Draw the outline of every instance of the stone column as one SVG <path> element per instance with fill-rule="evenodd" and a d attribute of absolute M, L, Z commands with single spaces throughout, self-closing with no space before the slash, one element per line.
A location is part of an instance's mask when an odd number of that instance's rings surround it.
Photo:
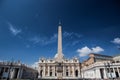
<path fill-rule="evenodd" d="M 11 80 L 13 74 L 14 77 L 15 73 L 13 73 L 14 71 L 14 67 L 11 67 L 10 70 L 10 75 L 9 76 Z M 8 71 L 8 73 L 9 73 L 9 72 Z"/>
<path fill-rule="evenodd" d="M 107 79 L 108 79 L 108 74 L 106 70 L 106 68 L 104 68 L 104 78 Z"/>
<path fill-rule="evenodd" d="M 53 66 L 52 69 L 52 76 L 55 76 L 55 66 Z"/>
<path fill-rule="evenodd" d="M 20 72 L 19 78 L 22 78 L 23 70 L 21 67 Z"/>
<path fill-rule="evenodd" d="M 70 72 L 69 70 L 70 76 L 72 76 L 71 71 L 72 69 L 70 64 L 69 68 Z"/>
<path fill-rule="evenodd" d="M 15 68 L 12 69 L 11 79 L 14 79 L 15 73 Z"/>
<path fill-rule="evenodd" d="M 112 75 L 113 73 L 112 77 L 116 77 L 115 70 L 113 66 L 113 71 Z"/>
<path fill-rule="evenodd" d="M 63 64 L 63 77 L 65 77 L 65 66 Z"/>
<path fill-rule="evenodd" d="M 68 76 L 70 76 L 70 66 L 68 64 Z"/>
<path fill-rule="evenodd" d="M 42 77 L 40 76 L 40 72 L 41 70 L 39 65 L 38 70 L 38 75 L 39 73 L 38 78 Z"/>
<path fill-rule="evenodd" d="M 117 69 L 119 76 L 120 78 L 120 72 L 118 66 Z"/>
<path fill-rule="evenodd" d="M 50 66 L 48 64 L 48 76 L 50 76 Z"/>
<path fill-rule="evenodd" d="M 75 77 L 75 73 L 74 66 L 72 66 L 72 73 L 73 75 L 71 76 Z"/>
<path fill-rule="evenodd" d="M 43 67 L 43 77 L 45 77 L 45 64 Z"/>
<path fill-rule="evenodd" d="M 17 76 L 17 79 L 20 79 L 20 71 L 21 73 L 20 69 L 21 68 L 19 68 Z"/>
<path fill-rule="evenodd" d="M 57 72 L 56 65 L 55 66 L 55 76 L 57 76 Z"/>
<path fill-rule="evenodd" d="M 78 66 L 78 77 L 81 77 L 80 72 L 80 66 Z"/>

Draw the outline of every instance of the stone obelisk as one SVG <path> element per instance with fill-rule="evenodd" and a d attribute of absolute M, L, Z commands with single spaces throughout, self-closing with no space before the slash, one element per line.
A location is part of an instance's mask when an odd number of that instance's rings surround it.
<path fill-rule="evenodd" d="M 59 24 L 58 33 L 58 53 L 61 54 L 62 52 L 62 29 L 60 25 Z"/>
<path fill-rule="evenodd" d="M 58 32 L 58 47 L 57 54 L 55 56 L 56 61 L 58 62 L 62 62 L 63 58 L 62 47 L 62 27 L 60 22 L 59 21 Z"/>

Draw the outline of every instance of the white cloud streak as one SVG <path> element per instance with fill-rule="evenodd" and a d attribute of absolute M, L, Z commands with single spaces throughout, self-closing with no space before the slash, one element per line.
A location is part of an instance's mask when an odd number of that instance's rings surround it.
<path fill-rule="evenodd" d="M 83 36 L 77 33 L 71 32 L 66 32 L 66 30 L 63 34 L 63 37 L 74 37 L 72 36 L 80 38 Z"/>
<path fill-rule="evenodd" d="M 44 37 L 36 36 L 32 38 L 29 39 L 29 41 L 31 41 L 35 44 L 39 43 L 39 44 L 43 45 L 47 45 L 55 42 L 56 40 L 57 42 L 57 34 L 55 34 L 49 38 L 48 37 Z"/>
<path fill-rule="evenodd" d="M 91 48 L 91 49 L 86 46 L 82 48 L 77 50 L 77 52 L 78 52 L 80 57 L 82 57 L 86 56 L 91 53 L 99 53 L 103 51 L 104 51 L 104 49 L 98 46 Z"/>
<path fill-rule="evenodd" d="M 58 34 L 56 33 L 54 34 L 52 34 L 54 35 L 48 38 L 49 37 L 45 37 L 35 36 L 29 39 L 29 41 L 31 41 L 35 44 L 39 43 L 43 45 L 47 45 L 52 43 L 57 42 Z M 73 38 L 74 37 L 82 38 L 80 37 L 82 36 L 76 33 L 70 32 L 72 33 L 68 32 L 63 32 L 63 40 L 67 38 L 67 39 L 70 38 L 69 40 Z M 72 45 L 76 45 L 79 41 L 77 40 L 78 41 L 74 40 L 72 43 Z M 71 44 L 71 43 L 70 42 L 70 44 Z"/>
<path fill-rule="evenodd" d="M 69 40 L 68 45 L 71 46 L 69 45 L 74 46 L 75 46 L 75 45 L 80 43 L 80 38 L 83 36 L 77 33 L 71 32 L 66 32 L 66 30 L 63 34 L 63 37 L 66 41 L 66 39 Z"/>
<path fill-rule="evenodd" d="M 114 38 L 113 42 L 112 40 L 111 42 L 115 44 L 120 44 L 120 38 Z"/>
<path fill-rule="evenodd" d="M 15 36 L 19 34 L 20 32 L 21 34 L 21 29 L 18 29 L 11 24 L 12 23 L 8 23 L 9 27 L 9 29 L 14 36 L 15 34 Z"/>

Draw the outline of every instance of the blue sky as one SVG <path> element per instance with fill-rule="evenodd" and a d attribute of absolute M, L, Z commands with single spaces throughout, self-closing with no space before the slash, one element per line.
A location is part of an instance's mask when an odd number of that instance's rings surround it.
<path fill-rule="evenodd" d="M 63 52 L 65 56 L 66 57 L 70 58 L 74 56 L 78 56 L 82 61 L 87 54 L 92 52 L 109 55 L 113 55 L 120 54 L 120 50 L 118 49 L 120 45 L 120 1 L 118 0 L 0 0 L 0 60 L 9 60 L 13 59 L 16 60 L 20 60 L 24 63 L 31 64 L 39 60 L 40 56 L 41 57 L 53 58 L 57 51 L 57 31 L 59 20 L 60 18 L 62 23 L 63 39 Z"/>

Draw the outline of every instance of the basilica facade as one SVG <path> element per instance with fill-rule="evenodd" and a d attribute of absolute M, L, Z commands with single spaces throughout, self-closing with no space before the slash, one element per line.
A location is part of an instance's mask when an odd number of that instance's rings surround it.
<path fill-rule="evenodd" d="M 57 53 L 56 53 L 54 58 L 53 59 L 49 59 L 43 58 L 39 59 L 38 67 L 38 71 L 39 75 L 38 78 L 45 79 L 79 79 L 81 76 L 81 67 L 80 67 L 81 65 L 78 58 L 77 57 L 71 58 L 73 59 L 68 59 L 64 57 L 64 55 L 62 51 L 62 27 L 60 23 L 59 22 L 58 31 L 58 48 Z"/>

